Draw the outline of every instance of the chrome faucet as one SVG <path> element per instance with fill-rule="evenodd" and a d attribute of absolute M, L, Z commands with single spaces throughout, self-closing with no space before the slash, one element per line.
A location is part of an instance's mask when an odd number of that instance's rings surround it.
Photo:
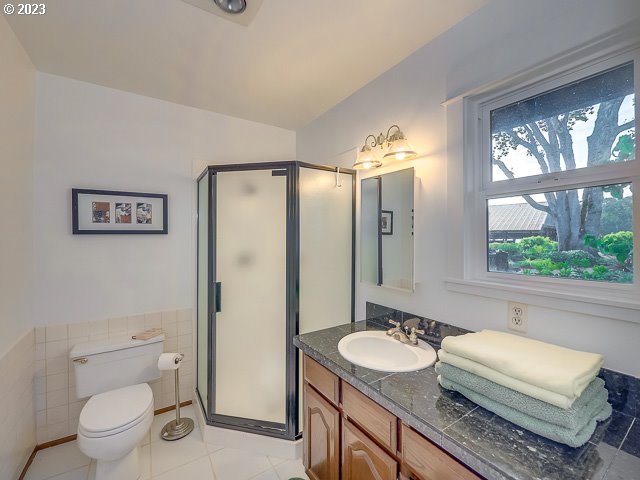
<path fill-rule="evenodd" d="M 390 318 L 389 323 L 395 326 L 387 331 L 387 335 L 391 336 L 402 343 L 414 346 L 418 345 L 418 341 L 417 334 L 425 334 L 424 330 L 419 330 L 416 328 L 417 324 L 411 320 L 406 321 L 403 326 L 400 321 L 399 323 L 391 319 Z"/>

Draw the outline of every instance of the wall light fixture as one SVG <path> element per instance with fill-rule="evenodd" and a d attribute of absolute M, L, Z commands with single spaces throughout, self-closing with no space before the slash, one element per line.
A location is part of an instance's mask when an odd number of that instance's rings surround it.
<path fill-rule="evenodd" d="M 398 125 L 392 125 L 388 130 L 386 135 L 380 133 L 377 137 L 371 134 L 366 137 L 365 142 L 359 152 L 355 163 L 353 169 L 367 169 L 376 168 L 382 166 L 383 162 L 377 158 L 375 152 L 371 149 L 378 146 L 383 150 L 386 146 L 386 151 L 383 155 L 383 160 L 407 160 L 416 157 L 417 153 L 408 142 Z M 373 140 L 369 141 L 370 137 Z M 395 128 L 395 131 L 391 131 Z"/>

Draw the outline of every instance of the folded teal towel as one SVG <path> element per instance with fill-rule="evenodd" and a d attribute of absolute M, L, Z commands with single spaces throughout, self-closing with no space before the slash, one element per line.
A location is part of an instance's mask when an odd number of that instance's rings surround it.
<path fill-rule="evenodd" d="M 483 395 L 496 402 L 507 405 L 528 415 L 549 423 L 561 426 L 571 430 L 579 430 L 600 410 L 608 398 L 608 391 L 604 388 L 605 382 L 600 378 L 595 378 L 568 409 L 561 408 L 496 383 L 479 376 L 443 362 L 437 362 L 435 368 L 436 372 L 444 377 L 473 391 Z M 595 398 L 599 402 L 592 402 Z"/>
<path fill-rule="evenodd" d="M 591 437 L 595 430 L 597 422 L 607 419 L 612 414 L 612 407 L 605 401 L 593 417 L 589 418 L 584 427 L 578 430 L 572 430 L 546 422 L 526 414 L 509 406 L 495 401 L 444 377 L 439 374 L 438 379 L 441 386 L 446 389 L 457 391 L 475 403 L 511 422 L 546 438 L 575 448 L 584 445 Z M 597 398 L 591 402 L 601 402 Z"/>

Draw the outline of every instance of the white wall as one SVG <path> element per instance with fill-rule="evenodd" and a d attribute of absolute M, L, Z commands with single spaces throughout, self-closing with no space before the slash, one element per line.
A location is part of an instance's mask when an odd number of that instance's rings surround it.
<path fill-rule="evenodd" d="M 321 163 L 350 148 L 361 146 L 367 134 L 385 130 L 397 122 L 422 157 L 398 166 L 394 169 L 414 165 L 423 187 L 416 208 L 416 276 L 421 281 L 414 294 L 406 294 L 361 283 L 357 283 L 357 318 L 364 318 L 365 301 L 372 301 L 475 330 L 485 328 L 504 329 L 506 325 L 506 301 L 450 292 L 443 285 L 451 267 L 462 254 L 461 242 L 462 208 L 461 130 L 447 132 L 445 108 L 439 105 L 445 99 L 513 74 L 640 18 L 640 3 L 634 0 L 616 0 L 605 2 L 594 0 L 541 0 L 536 2 L 496 0 L 455 26 L 361 89 L 297 133 L 297 155 L 300 160 Z M 529 310 L 529 336 L 577 348 L 602 352 L 606 357 L 605 366 L 640 377 L 640 350 L 636 347 L 640 334 L 640 324 L 532 306 Z M 461 233 L 453 238 L 448 237 L 449 230 Z M 395 168 L 386 167 L 374 173 L 380 174 Z"/>
<path fill-rule="evenodd" d="M 31 313 L 32 243 L 33 229 L 32 209 L 33 173 L 33 146 L 35 103 L 35 69 L 30 60 L 4 18 L 0 16 L 0 62 L 2 66 L 0 80 L 0 357 L 33 326 Z"/>
<path fill-rule="evenodd" d="M 39 73 L 37 81 L 37 103 L 35 157 L 35 266 L 34 315 L 36 325 L 83 322 L 151 312 L 183 309 L 195 307 L 195 177 L 207 164 L 282 160 L 295 159 L 295 132 L 226 116 L 48 74 Z M 71 187 L 169 193 L 169 235 L 71 235 Z"/>
<path fill-rule="evenodd" d="M 35 82 L 36 72 L 34 67 L 4 18 L 0 17 L 0 242 L 0 423 L 4 429 L 0 442 L 0 478 L 18 478 L 36 443 L 35 413 L 33 404 L 34 346 L 33 322 L 31 304 L 33 263 L 32 259 L 33 243 L 33 149 L 35 106 Z"/>

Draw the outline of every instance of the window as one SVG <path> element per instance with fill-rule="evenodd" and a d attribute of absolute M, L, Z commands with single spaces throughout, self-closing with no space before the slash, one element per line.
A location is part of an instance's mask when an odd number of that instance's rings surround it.
<path fill-rule="evenodd" d="M 468 190 L 465 205 L 466 219 L 465 278 L 498 284 L 546 290 L 549 296 L 580 292 L 583 296 L 587 288 L 604 296 L 611 292 L 637 303 L 640 283 L 637 261 L 640 199 L 634 197 L 640 187 L 640 162 L 637 158 L 636 125 L 637 112 L 638 50 L 553 75 L 518 91 L 488 93 L 466 100 L 466 121 L 472 133 L 466 133 L 465 160 Z M 478 118 L 477 128 L 469 115 Z"/>

